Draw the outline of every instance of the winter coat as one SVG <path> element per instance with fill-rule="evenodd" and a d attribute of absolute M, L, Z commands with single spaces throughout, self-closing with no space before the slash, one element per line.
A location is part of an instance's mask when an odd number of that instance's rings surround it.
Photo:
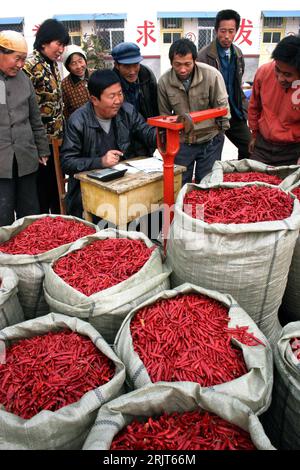
<path fill-rule="evenodd" d="M 28 77 L 20 70 L 15 77 L 8 77 L 0 72 L 0 178 L 12 178 L 13 160 L 15 154 L 18 167 L 18 176 L 22 176 L 30 174 L 37 171 L 38 167 L 38 158 L 50 154 L 47 138 L 44 127 L 42 123 L 34 89 Z"/>
<path fill-rule="evenodd" d="M 42 121 L 46 129 L 46 132 L 50 141 L 52 137 L 58 138 L 62 137 L 63 127 L 63 105 L 61 87 L 61 79 L 57 63 L 53 61 L 53 71 L 50 64 L 42 54 L 35 49 L 32 54 L 26 60 L 23 70 L 29 77 L 34 87 L 42 118 Z"/>
<path fill-rule="evenodd" d="M 159 110 L 161 115 L 180 115 L 194 111 L 198 111 L 221 107 L 227 107 L 227 115 L 215 119 L 211 119 L 198 123 L 194 124 L 194 131 L 187 135 L 185 139 L 186 143 L 200 143 L 207 142 L 214 138 L 220 131 L 226 131 L 229 127 L 230 112 L 227 93 L 223 77 L 219 71 L 212 67 L 205 64 L 196 63 L 194 68 L 192 80 L 188 93 L 186 91 L 183 84 L 178 78 L 173 68 L 169 69 L 166 73 L 161 76 L 158 82 L 158 98 Z"/>
<path fill-rule="evenodd" d="M 101 159 L 104 155 L 101 151 L 104 133 L 96 117 L 92 104 L 88 102 L 73 113 L 67 121 L 61 153 L 61 163 L 63 172 L 70 175 L 67 198 L 67 203 L 69 210 L 76 204 L 80 190 L 80 185 L 79 181 L 73 178 L 74 173 L 90 170 L 103 168 Z M 124 102 L 118 113 L 112 120 L 112 124 L 116 130 L 115 137 L 117 147 L 123 154 L 123 160 L 136 156 L 133 145 L 135 140 L 137 139 L 147 146 L 151 155 L 156 147 L 156 132 L 155 128 L 148 126 L 140 115 L 131 104 Z"/>

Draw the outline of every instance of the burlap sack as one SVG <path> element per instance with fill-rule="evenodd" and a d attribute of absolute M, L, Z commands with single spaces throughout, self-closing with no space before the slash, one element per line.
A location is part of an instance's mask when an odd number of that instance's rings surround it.
<path fill-rule="evenodd" d="M 0 340 L 4 340 L 7 346 L 18 340 L 31 337 L 66 328 L 89 337 L 99 350 L 112 360 L 116 367 L 114 377 L 106 384 L 88 392 L 77 402 L 61 408 L 55 412 L 44 410 L 27 420 L 4 410 L 0 408 L 0 450 L 38 450 L 81 449 L 87 435 L 95 421 L 98 410 L 103 404 L 121 394 L 125 376 L 125 367 L 109 346 L 94 328 L 87 323 L 75 318 L 71 318 L 65 315 L 51 313 L 46 316 L 31 320 L 6 328 L 0 332 Z"/>
<path fill-rule="evenodd" d="M 26 319 L 34 318 L 49 313 L 49 307 L 44 298 L 43 290 L 44 268 L 43 263 L 49 263 L 68 250 L 70 243 L 37 255 L 13 255 L 4 253 L 0 251 L 0 266 L 5 267 L 10 267 L 17 275 L 19 279 L 19 283 L 18 287 L 19 291 L 19 300 L 22 306 L 24 313 Z M 29 216 L 16 220 L 12 225 L 0 227 L 0 243 L 6 241 L 23 230 L 33 222 L 50 215 L 45 213 L 45 215 Z M 66 219 L 79 221 L 89 226 L 94 227 L 97 232 L 98 227 L 86 221 L 72 216 L 52 215 L 49 217 L 62 217 Z M 44 237 L 48 237 L 47 232 Z"/>
<path fill-rule="evenodd" d="M 114 340 L 115 336 L 125 316 L 135 307 L 157 293 L 169 288 L 169 279 L 170 271 L 162 262 L 160 251 L 157 247 L 141 270 L 126 280 L 112 287 L 89 296 L 78 291 L 69 285 L 54 272 L 52 263 L 45 268 L 45 275 L 44 290 L 45 298 L 50 307 L 54 311 L 81 318 L 90 322 L 111 345 Z M 126 238 L 144 241 L 147 247 L 152 247 L 153 243 L 141 232 L 132 232 L 118 231 L 114 229 L 105 229 L 94 235 L 83 238 L 74 243 L 65 254 L 70 253 L 92 243 L 96 240 L 103 240 L 107 238 Z"/>
<path fill-rule="evenodd" d="M 290 344 L 292 338 L 300 338 L 300 321 L 290 323 L 283 328 L 282 333 L 274 352 L 275 367 L 274 368 L 274 382 L 271 405 L 268 411 L 262 417 L 263 422 L 267 433 L 272 443 L 280 449 L 287 450 L 300 450 L 300 363 L 293 354 Z"/>
<path fill-rule="evenodd" d="M 96 421 L 90 432 L 82 450 L 109 450 L 113 439 L 116 434 L 135 419 L 144 420 L 151 416 L 156 416 L 165 413 L 192 411 L 199 408 L 211 412 L 249 432 L 253 443 L 258 450 L 274 450 L 257 416 L 244 404 L 237 399 L 212 390 L 204 390 L 198 385 L 190 382 L 174 383 L 160 382 L 156 384 L 151 384 L 127 394 L 121 396 L 103 406 L 99 411 Z"/>
<path fill-rule="evenodd" d="M 24 316 L 22 308 L 19 302 L 17 294 L 18 290 L 18 278 L 12 269 L 0 267 L 0 330 L 8 326 L 24 321 Z"/>
<path fill-rule="evenodd" d="M 223 175 L 227 173 L 233 173 L 240 172 L 238 173 L 251 172 L 258 172 L 265 173 L 271 175 L 275 175 L 279 177 L 283 180 L 299 170 L 299 166 L 297 165 L 284 166 L 276 167 L 264 164 L 264 163 L 249 159 L 241 159 L 243 160 L 216 161 L 213 166 L 211 172 L 207 175 L 201 180 L 201 184 L 218 184 L 223 182 Z"/>
<path fill-rule="evenodd" d="M 249 326 L 249 330 L 252 334 L 263 342 L 265 346 L 260 345 L 249 347 L 235 340 L 234 341 L 242 350 L 244 359 L 249 372 L 243 376 L 229 382 L 213 386 L 215 390 L 237 398 L 255 411 L 261 413 L 269 406 L 271 394 L 273 377 L 272 362 L 272 353 L 271 348 L 267 340 L 244 310 L 240 307 L 230 295 L 226 295 L 205 289 L 187 283 L 168 291 L 165 291 L 155 296 L 132 311 L 125 319 L 116 337 L 115 344 L 115 351 L 125 365 L 127 374 L 127 381 L 130 389 L 134 389 L 142 387 L 151 383 L 151 380 L 146 368 L 138 355 L 134 350 L 130 328 L 131 321 L 139 309 L 144 306 L 153 304 L 157 299 L 169 299 L 174 297 L 180 293 L 200 293 L 217 300 L 229 308 L 228 314 L 230 318 L 229 327 L 244 326 Z"/>
<path fill-rule="evenodd" d="M 282 317 L 285 322 L 298 321 L 300 320 L 300 288 L 299 290 L 300 282 L 300 237 L 298 237 L 296 242 L 290 267 L 288 277 L 286 288 L 284 294 L 282 301 Z M 284 185 L 286 189 L 291 191 L 294 189 L 299 188 L 300 184 L 300 170 L 299 170 L 285 180 Z"/>
<path fill-rule="evenodd" d="M 188 282 L 210 289 L 225 293 L 231 294 L 257 324 L 259 328 L 267 337 L 272 344 L 276 344 L 280 334 L 281 328 L 278 320 L 277 313 L 283 297 L 294 248 L 299 233 L 300 221 L 300 205 L 298 200 L 294 197 L 294 206 L 291 216 L 284 220 L 243 224 L 209 224 L 199 219 L 194 219 L 182 210 L 184 197 L 187 192 L 208 187 L 204 185 L 187 184 L 181 190 L 176 202 L 174 220 L 171 227 L 167 250 L 167 259 L 172 270 L 171 279 L 172 287 Z M 222 183 L 211 187 L 271 186 L 263 183 Z"/>

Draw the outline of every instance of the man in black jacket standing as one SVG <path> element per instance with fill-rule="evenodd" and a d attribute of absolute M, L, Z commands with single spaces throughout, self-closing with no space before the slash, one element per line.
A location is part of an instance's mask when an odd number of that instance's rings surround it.
<path fill-rule="evenodd" d="M 142 117 L 130 103 L 125 103 L 119 77 L 113 70 L 97 70 L 89 77 L 88 88 L 90 95 L 90 101 L 74 112 L 67 121 L 61 153 L 62 170 L 70 176 L 67 196 L 66 200 L 68 213 L 81 218 L 83 211 L 79 181 L 73 178 L 73 174 L 84 171 L 112 167 L 121 160 L 136 156 L 134 149 L 134 145 L 137 139 L 144 144 L 150 155 L 156 148 L 156 132 L 155 128 L 148 126 Z"/>
<path fill-rule="evenodd" d="M 225 133 L 228 138 L 238 149 L 238 159 L 250 158 L 248 147 L 251 136 L 247 123 L 247 100 L 242 89 L 242 78 L 244 73 L 245 65 L 242 52 L 237 46 L 233 45 L 234 38 L 239 28 L 240 22 L 240 16 L 235 10 L 223 10 L 217 13 L 215 23 L 216 39 L 199 51 L 197 59 L 199 62 L 203 62 L 216 68 L 221 72 L 224 79 L 229 99 L 231 116 L 230 123 L 230 128 Z"/>
<path fill-rule="evenodd" d="M 114 65 L 114 71 L 119 75 L 120 79 L 125 101 L 130 102 L 141 115 L 146 119 L 158 115 L 157 92 L 157 81 L 152 71 L 147 67 L 140 63 L 143 59 L 140 53 L 140 49 L 136 44 L 129 42 L 123 42 L 113 48 L 111 54 L 115 62 Z"/>

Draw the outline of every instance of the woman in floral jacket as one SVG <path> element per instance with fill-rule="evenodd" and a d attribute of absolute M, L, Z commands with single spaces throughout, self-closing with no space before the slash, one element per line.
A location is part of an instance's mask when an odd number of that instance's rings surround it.
<path fill-rule="evenodd" d="M 63 105 L 61 89 L 61 79 L 58 67 L 57 61 L 63 53 L 65 47 L 69 41 L 69 35 L 63 24 L 54 19 L 47 19 L 42 23 L 37 32 L 32 55 L 28 57 L 24 66 L 23 70 L 29 77 L 34 87 L 43 123 L 44 124 L 50 145 L 51 155 L 46 165 L 39 165 L 38 176 L 38 193 L 41 213 L 60 213 L 59 197 L 58 193 L 52 147 L 51 142 L 51 138 L 61 138 L 63 133 Z"/>

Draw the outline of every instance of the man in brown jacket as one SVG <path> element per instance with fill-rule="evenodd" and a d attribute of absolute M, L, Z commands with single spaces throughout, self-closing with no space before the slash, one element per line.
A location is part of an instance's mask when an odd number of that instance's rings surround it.
<path fill-rule="evenodd" d="M 195 182 L 198 183 L 211 169 L 216 160 L 220 160 L 224 141 L 224 133 L 229 127 L 230 114 L 226 88 L 221 73 L 209 65 L 196 63 L 197 52 L 195 44 L 187 39 L 179 39 L 172 44 L 169 51 L 169 57 L 172 67 L 164 74 L 160 78 L 158 82 L 158 99 L 159 111 L 161 115 L 179 115 L 193 111 L 199 111 L 219 107 L 227 107 L 228 115 L 195 124 L 193 131 L 186 136 L 185 143 L 181 144 L 180 149 L 175 159 L 175 163 L 186 166 L 187 170 L 183 175 L 183 184 L 192 181 L 195 163 Z"/>
<path fill-rule="evenodd" d="M 250 157 L 248 146 L 251 136 L 247 123 L 247 100 L 242 88 L 242 78 L 244 73 L 245 65 L 242 52 L 237 46 L 233 45 L 234 38 L 239 28 L 240 22 L 240 16 L 235 10 L 223 10 L 217 13 L 215 24 L 216 38 L 211 44 L 201 49 L 196 60 L 211 65 L 221 72 L 225 82 L 229 98 L 231 116 L 230 123 L 230 129 L 226 130 L 226 135 L 229 139 L 238 149 L 238 159 Z"/>

